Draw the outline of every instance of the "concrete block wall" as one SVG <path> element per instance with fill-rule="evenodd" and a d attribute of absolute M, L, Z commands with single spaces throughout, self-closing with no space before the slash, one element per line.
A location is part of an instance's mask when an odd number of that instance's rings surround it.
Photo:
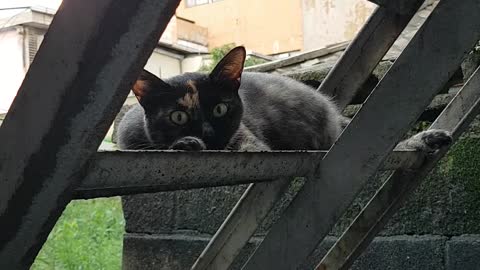
<path fill-rule="evenodd" d="M 405 205 L 393 218 L 364 254 L 356 263 L 354 269 L 480 269 L 480 238 L 480 119 L 477 119 L 468 133 L 456 144 Z M 242 193 L 246 186 L 238 186 L 138 195 L 123 198 L 126 223 L 126 234 L 124 240 L 124 269 L 188 269 L 220 225 Z M 379 173 L 365 188 L 333 230 L 331 236 L 318 247 L 313 257 L 308 260 L 301 269 L 310 269 L 321 257 L 364 205 L 384 178 L 386 173 Z M 289 193 L 285 195 L 280 204 L 257 233 L 255 238 L 243 252 L 232 269 L 239 269 L 255 246 L 259 243 L 271 224 L 303 183 L 302 179 L 298 179 L 292 183 Z"/>
<path fill-rule="evenodd" d="M 355 263 L 351 269 L 358 270 L 383 270 L 387 269 L 436 270 L 479 270 L 480 235 L 467 235 L 451 237 L 432 235 L 417 236 L 413 235 L 398 235 L 400 236 L 377 237 L 362 256 Z M 141 269 L 178 270 L 189 269 L 209 240 L 210 235 L 191 235 L 185 232 L 181 232 L 174 234 L 135 234 L 131 233 L 126 236 L 124 242 L 123 269 Z M 316 249 L 314 253 L 299 269 L 311 270 L 333 244 L 336 238 L 330 236 Z M 247 259 L 249 255 L 262 239 L 257 237 L 251 241 L 232 266 L 231 269 L 239 269 Z"/>

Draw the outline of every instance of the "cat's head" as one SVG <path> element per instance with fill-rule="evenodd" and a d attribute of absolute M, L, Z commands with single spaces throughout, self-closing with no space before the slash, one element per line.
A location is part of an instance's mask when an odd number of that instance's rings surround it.
<path fill-rule="evenodd" d="M 232 136 L 238 129 L 242 117 L 243 107 L 238 92 L 246 54 L 244 47 L 236 47 L 229 52 L 216 66 L 210 74 L 188 73 L 171 78 L 165 81 L 144 70 L 132 89 L 145 112 L 146 128 L 150 140 L 159 147 L 167 148 L 176 140 L 186 136 L 200 137 L 205 143 L 208 149 L 224 149 Z"/>

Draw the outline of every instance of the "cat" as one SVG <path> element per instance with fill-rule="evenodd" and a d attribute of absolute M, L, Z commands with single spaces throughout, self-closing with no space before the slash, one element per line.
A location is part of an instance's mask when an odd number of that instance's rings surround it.
<path fill-rule="evenodd" d="M 233 49 L 218 63 L 210 74 L 196 73 L 188 73 L 170 78 L 164 81 L 147 71 L 142 72 L 132 89 L 139 102 L 125 114 L 118 127 L 118 145 L 120 149 L 167 149 L 196 151 L 207 150 L 264 151 L 273 150 L 327 150 L 334 142 L 348 121 L 339 111 L 331 99 L 307 85 L 280 75 L 250 72 L 243 72 L 246 55 L 245 48 L 241 46 Z M 398 145 L 402 148 L 414 149 L 431 152 L 451 142 L 450 133 L 440 130 L 429 130 L 420 133 Z"/>

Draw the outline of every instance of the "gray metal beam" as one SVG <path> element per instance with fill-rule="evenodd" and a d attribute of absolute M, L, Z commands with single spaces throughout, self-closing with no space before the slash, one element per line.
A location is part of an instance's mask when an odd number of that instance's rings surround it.
<path fill-rule="evenodd" d="M 350 226 L 342 235 L 328 252 L 316 268 L 318 270 L 348 269 L 359 255 L 366 249 L 373 239 L 393 215 L 418 186 L 440 158 L 447 152 L 448 148 L 441 151 L 434 156 L 429 157 L 426 163 L 420 168 L 413 170 L 397 170 L 382 186 L 368 203 L 357 216 Z M 451 132 L 455 141 L 465 130 L 480 110 L 480 67 L 472 76 L 472 77 L 448 105 L 431 127 L 433 129 L 440 129 L 447 130 Z"/>
<path fill-rule="evenodd" d="M 243 268 L 244 270 L 264 269 L 267 264 L 270 269 L 296 269 L 317 245 L 328 233 L 353 200 L 368 178 L 372 176 L 400 138 L 415 121 L 437 92 L 444 86 L 463 60 L 466 54 L 480 38 L 480 20 L 476 19 L 480 11 L 480 6 L 477 0 L 466 0 L 459 2 L 455 0 L 442 0 L 366 101 L 363 107 L 327 154 L 317 169 L 316 179 L 312 179 L 305 184 L 280 218 L 273 226 L 263 241 Z"/>
<path fill-rule="evenodd" d="M 335 101 L 341 109 L 345 108 L 352 100 L 377 65 L 393 44 L 412 18 L 414 13 L 402 15 L 385 8 L 379 6 L 374 12 L 336 64 L 319 87 L 319 91 L 334 97 Z M 419 8 L 424 0 L 411 0 L 410 4 L 415 10 Z"/>
<path fill-rule="evenodd" d="M 117 151 L 115 152 L 98 152 L 81 184 L 76 190 L 75 198 L 81 199 L 156 192 L 243 184 L 264 182 L 279 177 L 290 178 L 305 176 L 311 173 L 312 169 L 318 166 L 327 151 L 294 151 L 250 152 L 209 151 L 201 152 L 149 151 Z M 423 161 L 424 157 L 423 153 L 412 151 L 395 151 L 386 161 L 382 168 L 386 170 L 391 170 L 399 168 L 417 168 Z"/>
<path fill-rule="evenodd" d="M 72 197 L 74 190 L 86 173 L 86 165 L 93 156 L 126 97 L 131 86 L 156 45 L 160 36 L 178 5 L 178 0 L 163 1 L 153 0 L 100 0 L 96 1 L 66 0 L 60 7 L 40 48 L 0 129 L 0 183 L 0 269 L 28 269 L 63 210 Z"/>

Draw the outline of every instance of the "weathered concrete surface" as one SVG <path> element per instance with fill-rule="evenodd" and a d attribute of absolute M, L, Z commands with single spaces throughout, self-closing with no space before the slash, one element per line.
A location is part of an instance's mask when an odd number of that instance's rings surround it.
<path fill-rule="evenodd" d="M 470 130 L 453 147 L 446 157 L 441 161 L 408 202 L 394 217 L 384 231 L 382 235 L 403 234 L 436 234 L 447 235 L 480 234 L 480 117 L 477 117 Z"/>
<path fill-rule="evenodd" d="M 397 236 L 393 237 L 379 237 L 375 239 L 365 254 L 362 255 L 351 269 L 357 270 L 383 270 L 387 269 L 438 270 L 445 269 L 444 256 L 446 237 L 438 236 Z M 198 236 L 185 233 L 181 234 L 156 235 L 136 234 L 127 234 L 124 240 L 124 246 L 123 265 L 125 270 L 136 269 L 162 269 L 177 270 L 189 269 L 208 241 L 209 237 L 204 235 Z M 334 243 L 335 238 L 329 236 L 315 251 L 309 259 L 299 269 L 311 270 Z M 240 269 L 243 264 L 254 249 L 260 242 L 262 238 L 256 238 L 248 244 L 246 248 L 235 261 L 230 269 Z M 471 247 L 467 244 L 459 249 L 467 249 Z"/>
<path fill-rule="evenodd" d="M 476 270 L 480 269 L 480 237 L 477 235 L 465 235 L 467 236 L 454 237 L 447 242 L 446 249 L 446 270 Z"/>
<path fill-rule="evenodd" d="M 440 270 L 444 269 L 444 260 L 443 256 L 444 252 L 446 237 L 429 235 L 421 236 L 412 235 L 414 236 L 400 235 L 402 236 L 382 237 L 378 237 L 370 244 L 365 253 L 361 255 L 351 268 L 353 270 L 378 270 L 393 269 L 426 270 Z M 309 258 L 301 267 L 301 269 L 310 270 L 314 268 L 318 263 L 320 258 L 322 258 L 335 241 L 335 237 L 329 237 L 325 242 L 321 244 Z"/>
<path fill-rule="evenodd" d="M 174 192 L 165 192 L 153 194 L 144 194 L 132 196 L 126 196 L 122 197 L 123 206 L 127 232 L 150 233 L 165 233 L 177 230 L 189 230 L 201 233 L 214 234 L 242 194 L 247 186 L 236 186 L 230 187 L 209 188 L 194 190 Z"/>
<path fill-rule="evenodd" d="M 435 168 L 414 193 L 403 207 L 394 216 L 380 235 L 426 234 L 445 235 L 480 234 L 480 168 L 477 164 L 480 164 L 480 117 L 476 118 L 470 129 L 452 148 L 445 158 Z M 347 227 L 352 219 L 368 201 L 387 175 L 387 171 L 373 178 L 360 194 L 334 229 L 333 234 L 338 235 Z"/>
<path fill-rule="evenodd" d="M 124 237 L 123 270 L 145 269 L 172 270 L 180 270 L 189 269 L 208 242 L 210 236 L 200 236 L 190 235 L 184 232 L 183 234 L 157 235 L 133 234 L 128 234 Z M 232 264 L 232 269 L 240 269 L 243 263 L 258 244 L 258 241 L 253 240 L 239 256 L 237 260 Z"/>
<path fill-rule="evenodd" d="M 373 242 L 365 254 L 362 255 L 354 265 L 353 269 L 398 269 L 421 270 L 439 270 L 444 269 L 444 247 L 446 238 L 438 236 L 423 236 L 419 237 L 411 236 L 395 236 L 397 237 L 378 238 Z"/>

